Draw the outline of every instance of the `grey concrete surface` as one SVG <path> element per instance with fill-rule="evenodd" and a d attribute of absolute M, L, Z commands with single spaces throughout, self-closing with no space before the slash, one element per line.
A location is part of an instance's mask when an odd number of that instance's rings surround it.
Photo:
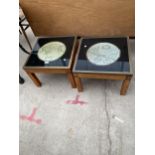
<path fill-rule="evenodd" d="M 134 123 L 135 115 L 134 117 L 135 107 L 135 90 L 134 77 L 133 77 L 128 91 L 126 96 L 120 96 L 119 93 L 121 82 L 119 81 L 95 80 L 83 80 L 85 89 L 83 93 L 78 93 L 76 89 L 72 89 L 65 75 L 44 75 L 40 74 L 38 75 L 43 84 L 41 88 L 36 87 L 23 70 L 22 68 L 28 56 L 19 49 L 19 71 L 21 75 L 25 80 L 24 84 L 19 86 L 19 97 L 20 115 L 31 115 L 33 108 L 37 108 L 35 116 L 36 119 L 41 119 L 41 124 L 25 120 L 20 119 L 20 147 L 19 154 L 22 155 L 135 155 L 134 130 L 135 125 Z M 66 104 L 66 101 L 74 99 L 76 95 L 80 95 L 80 100 L 86 101 L 87 103 L 83 105 L 77 104 Z M 131 48 L 130 54 L 131 54 L 132 67 L 134 71 L 134 47 L 135 45 L 134 40 L 130 40 Z M 30 28 L 27 33 L 33 47 L 36 40 Z M 29 48 L 23 36 L 20 36 L 20 41 L 24 47 Z"/>

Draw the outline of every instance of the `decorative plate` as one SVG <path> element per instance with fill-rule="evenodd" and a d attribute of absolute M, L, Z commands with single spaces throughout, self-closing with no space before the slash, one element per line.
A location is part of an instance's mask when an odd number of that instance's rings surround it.
<path fill-rule="evenodd" d="M 92 63 L 96 65 L 102 66 L 109 65 L 115 62 L 119 59 L 120 55 L 120 53 L 121 53 L 119 48 L 113 44 L 104 42 L 105 43 L 98 43 L 94 45 L 91 46 L 87 51 L 86 55 L 88 60 Z"/>
<path fill-rule="evenodd" d="M 47 62 L 56 60 L 63 56 L 66 50 L 66 47 L 64 43 L 56 41 L 52 41 L 54 42 L 50 42 L 44 45 L 39 49 L 38 54 L 38 58 L 43 61 Z"/>

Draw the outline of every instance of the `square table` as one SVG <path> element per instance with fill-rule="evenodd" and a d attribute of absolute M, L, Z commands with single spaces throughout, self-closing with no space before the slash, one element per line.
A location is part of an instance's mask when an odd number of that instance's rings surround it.
<path fill-rule="evenodd" d="M 72 87 L 75 88 L 76 86 L 72 72 L 73 61 L 75 53 L 76 42 L 77 38 L 73 36 L 69 36 L 71 37 L 53 37 L 39 38 L 36 43 L 34 47 L 23 68 L 32 80 L 36 86 L 41 86 L 41 82 L 40 81 L 35 74 L 36 73 L 46 73 L 63 74 L 67 74 L 67 75 Z M 52 54 L 50 53 L 52 48 Z M 60 55 L 58 57 L 58 54 L 62 54 Z M 54 55 L 55 57 L 55 58 L 53 57 Z M 48 58 L 47 56 L 48 54 Z"/>
<path fill-rule="evenodd" d="M 123 80 L 120 92 L 121 95 L 125 95 L 129 86 L 130 81 L 132 77 L 132 73 L 130 64 L 129 55 L 130 50 L 129 45 L 129 38 L 127 37 L 103 37 L 93 38 L 83 37 L 85 38 L 81 38 L 79 45 L 78 50 L 76 54 L 75 60 L 73 68 L 73 73 L 77 87 L 77 88 L 79 92 L 83 91 L 83 86 L 81 82 L 81 78 L 89 78 L 100 79 L 119 80 Z"/>

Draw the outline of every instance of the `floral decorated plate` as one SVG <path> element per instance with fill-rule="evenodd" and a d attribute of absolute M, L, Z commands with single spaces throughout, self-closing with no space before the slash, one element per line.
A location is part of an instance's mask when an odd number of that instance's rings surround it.
<path fill-rule="evenodd" d="M 103 43 L 98 43 L 91 46 L 87 51 L 86 55 L 88 60 L 93 64 L 101 66 L 109 65 L 115 62 L 119 59 L 120 55 L 120 53 L 121 53 L 119 48 L 113 44 L 105 42 Z"/>
<path fill-rule="evenodd" d="M 58 59 L 63 56 L 66 51 L 66 47 L 64 43 L 56 41 L 52 41 L 54 42 L 50 42 L 44 45 L 39 49 L 38 54 L 38 58 L 43 61 L 48 62 L 54 61 Z"/>

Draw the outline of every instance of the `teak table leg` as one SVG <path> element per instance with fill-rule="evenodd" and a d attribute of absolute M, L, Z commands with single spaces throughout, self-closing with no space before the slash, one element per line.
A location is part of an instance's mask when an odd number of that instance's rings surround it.
<path fill-rule="evenodd" d="M 132 77 L 133 76 L 126 76 L 126 79 L 123 81 L 120 92 L 120 95 L 125 95 L 128 89 L 130 82 L 130 81 Z"/>
<path fill-rule="evenodd" d="M 72 88 L 76 88 L 76 84 L 72 73 L 68 73 L 68 80 L 70 81 Z"/>
<path fill-rule="evenodd" d="M 27 73 L 32 80 L 35 84 L 36 86 L 40 87 L 41 86 L 41 82 L 40 81 L 34 73 L 28 72 Z"/>
<path fill-rule="evenodd" d="M 81 92 L 83 91 L 83 87 L 81 81 L 81 79 L 79 77 L 75 76 L 75 80 L 78 91 Z"/>

